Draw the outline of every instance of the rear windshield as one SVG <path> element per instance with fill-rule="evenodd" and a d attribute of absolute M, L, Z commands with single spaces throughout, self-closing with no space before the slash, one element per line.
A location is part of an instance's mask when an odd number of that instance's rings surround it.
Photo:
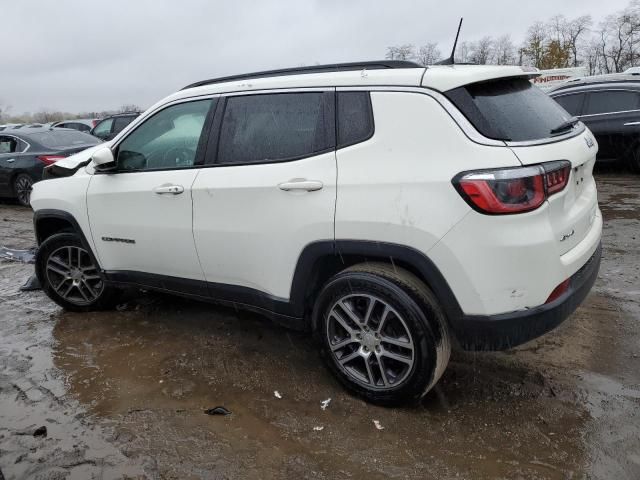
<path fill-rule="evenodd" d="M 570 118 L 566 111 L 547 95 L 525 78 L 517 78 L 472 84 L 449 91 L 446 95 L 483 135 L 490 138 L 506 141 L 526 141 L 543 139 L 551 136 L 551 132 Z"/>
<path fill-rule="evenodd" d="M 101 143 L 101 141 L 91 135 L 81 132 L 73 130 L 50 130 L 52 131 L 34 133 L 30 135 L 33 140 L 46 148 L 57 149 L 62 149 L 85 145 L 95 145 Z"/>

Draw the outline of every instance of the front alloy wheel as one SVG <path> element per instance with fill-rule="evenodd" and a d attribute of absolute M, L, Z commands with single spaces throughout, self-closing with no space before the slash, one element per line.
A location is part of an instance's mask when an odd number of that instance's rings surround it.
<path fill-rule="evenodd" d="M 36 255 L 36 274 L 45 293 L 54 301 L 65 309 L 73 311 L 81 311 L 100 310 L 115 306 L 120 296 L 120 291 L 105 281 L 91 255 L 77 234 L 65 232 L 53 235 L 45 240 L 40 246 Z"/>

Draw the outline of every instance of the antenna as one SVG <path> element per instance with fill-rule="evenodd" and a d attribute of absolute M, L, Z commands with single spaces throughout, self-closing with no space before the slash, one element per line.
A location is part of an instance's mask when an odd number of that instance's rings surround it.
<path fill-rule="evenodd" d="M 463 18 L 461 18 L 459 24 L 455 40 L 451 54 L 452 55 L 448 58 L 436 63 L 436 65 L 454 65 L 455 63 L 455 54 L 460 34 L 463 21 Z"/>

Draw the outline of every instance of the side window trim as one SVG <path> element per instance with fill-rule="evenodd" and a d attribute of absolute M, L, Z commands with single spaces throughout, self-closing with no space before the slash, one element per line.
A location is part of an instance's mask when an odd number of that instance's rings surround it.
<path fill-rule="evenodd" d="M 210 134 L 210 126 L 221 99 L 216 95 L 203 97 L 189 98 L 163 105 L 145 118 L 132 129 L 126 133 L 126 135 L 119 139 L 117 144 L 111 147 L 114 156 L 117 160 L 120 145 L 141 126 L 156 115 L 168 108 L 178 105 L 193 102 L 208 100 L 211 102 L 203 126 L 201 135 L 199 140 L 193 165 L 185 167 L 174 167 L 136 170 L 126 170 L 96 171 L 95 174 L 122 174 L 159 171 L 180 170 L 185 170 L 197 168 L 202 168 L 205 158 L 206 147 Z"/>
<path fill-rule="evenodd" d="M 336 150 L 337 141 L 336 108 L 336 87 L 312 89 L 307 88 L 265 91 L 251 92 L 230 92 L 222 95 L 219 104 L 213 124 L 213 133 L 210 137 L 207 147 L 207 152 L 205 161 L 205 165 L 211 167 L 228 167 L 282 163 L 286 163 L 322 155 Z M 313 92 L 326 94 L 323 100 L 324 106 L 330 108 L 329 116 L 333 122 L 333 128 L 329 129 L 331 133 L 330 146 L 324 150 L 290 158 L 258 162 L 228 163 L 220 163 L 219 158 L 220 138 L 222 131 L 222 123 L 227 105 L 227 99 L 233 97 L 278 94 L 313 93 Z"/>

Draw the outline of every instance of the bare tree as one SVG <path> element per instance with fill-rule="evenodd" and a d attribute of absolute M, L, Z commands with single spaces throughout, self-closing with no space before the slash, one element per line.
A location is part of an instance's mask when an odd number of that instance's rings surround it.
<path fill-rule="evenodd" d="M 516 62 L 516 50 L 511 38 L 510 35 L 503 35 L 496 40 L 494 44 L 495 59 L 495 63 L 499 65 L 514 65 Z"/>
<path fill-rule="evenodd" d="M 458 44 L 455 54 L 455 58 L 457 63 L 471 63 L 471 47 L 468 41 L 463 41 Z"/>
<path fill-rule="evenodd" d="M 415 49 L 414 45 L 410 44 L 403 44 L 405 45 L 387 47 L 386 58 L 390 60 L 411 60 L 415 58 Z"/>
<path fill-rule="evenodd" d="M 566 33 L 569 44 L 568 47 L 571 53 L 572 61 L 572 66 L 576 67 L 580 66 L 580 50 L 587 52 L 589 49 L 589 45 L 582 42 L 583 37 L 588 33 L 592 23 L 592 19 L 590 15 L 585 15 L 574 19 L 566 24 L 566 29 L 567 29 Z"/>
<path fill-rule="evenodd" d="M 439 49 L 437 43 L 427 43 L 419 48 L 416 57 L 416 61 L 422 65 L 426 66 L 435 64 L 441 57 L 441 53 Z"/>
<path fill-rule="evenodd" d="M 544 60 L 546 45 L 548 41 L 547 30 L 543 22 L 536 22 L 531 26 L 529 28 L 522 49 L 522 51 L 527 62 L 537 68 L 541 68 Z"/>
<path fill-rule="evenodd" d="M 61 112 L 57 111 L 51 111 L 46 109 L 42 109 L 31 116 L 31 121 L 37 123 L 47 123 L 52 122 L 61 121 L 65 119 L 65 115 Z"/>
<path fill-rule="evenodd" d="M 478 64 L 483 65 L 493 63 L 494 53 L 494 42 L 493 38 L 489 36 L 486 36 L 478 41 L 472 44 L 471 53 L 471 58 L 472 62 Z"/>

